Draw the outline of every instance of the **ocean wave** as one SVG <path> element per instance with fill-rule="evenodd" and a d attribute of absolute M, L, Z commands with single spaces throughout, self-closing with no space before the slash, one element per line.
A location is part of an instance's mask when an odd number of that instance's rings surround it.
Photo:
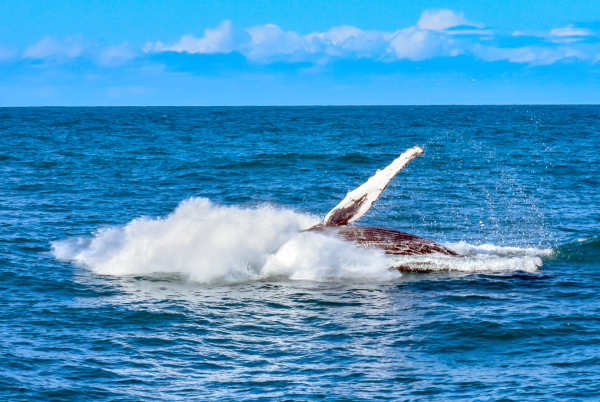
<path fill-rule="evenodd" d="M 588 237 L 584 238 L 580 238 L 575 241 L 562 245 L 556 248 L 556 259 L 561 260 L 566 260 L 574 262 L 595 262 L 600 260 L 600 237 Z"/>

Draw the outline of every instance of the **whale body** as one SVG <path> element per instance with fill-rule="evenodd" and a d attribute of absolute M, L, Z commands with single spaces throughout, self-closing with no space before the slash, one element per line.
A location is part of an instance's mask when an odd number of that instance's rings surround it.
<path fill-rule="evenodd" d="M 398 255 L 422 255 L 436 253 L 454 256 L 460 256 L 459 254 L 442 245 L 430 240 L 408 233 L 391 229 L 355 225 L 347 226 L 362 217 L 371 207 L 397 173 L 401 170 L 412 160 L 424 152 L 421 147 L 415 146 L 402 154 L 384 169 L 380 170 L 365 183 L 356 189 L 349 192 L 339 204 L 327 214 L 323 221 L 307 230 L 354 243 L 357 247 L 381 249 L 387 254 Z"/>

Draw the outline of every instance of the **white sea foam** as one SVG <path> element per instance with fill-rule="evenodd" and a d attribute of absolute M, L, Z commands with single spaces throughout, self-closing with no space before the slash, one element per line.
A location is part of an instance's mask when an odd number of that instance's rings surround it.
<path fill-rule="evenodd" d="M 445 245 L 468 257 L 460 258 L 439 255 L 417 256 L 386 256 L 383 251 L 362 249 L 342 241 L 310 232 L 300 232 L 317 223 L 318 219 L 313 216 L 267 206 L 256 208 L 245 208 L 218 206 L 203 198 L 191 198 L 182 202 L 173 213 L 163 219 L 137 218 L 124 226 L 100 229 L 90 237 L 68 239 L 52 243 L 54 257 L 68 260 L 87 267 L 100 274 L 120 276 L 127 275 L 146 275 L 156 273 L 175 273 L 185 275 L 194 281 L 202 282 L 282 279 L 323 281 L 350 280 L 384 281 L 398 278 L 401 274 L 389 266 L 394 266 L 418 270 L 456 270 L 469 272 L 484 271 L 533 271 L 543 264 L 540 257 L 548 256 L 552 249 L 501 247 L 488 244 L 476 246 L 463 242 Z"/>
<path fill-rule="evenodd" d="M 456 271 L 472 273 L 477 272 L 493 272 L 516 271 L 534 272 L 543 264 L 540 257 L 533 256 L 504 257 L 487 255 L 483 256 L 472 256 L 464 258 L 458 258 L 444 255 L 434 254 L 436 255 L 414 256 L 400 256 L 393 259 L 392 266 L 396 267 L 402 270 L 421 272 L 444 271 Z"/>
<path fill-rule="evenodd" d="M 408 270 L 421 271 L 442 271 L 446 270 L 468 272 L 489 272 L 518 271 L 535 272 L 543 263 L 542 258 L 552 256 L 553 248 L 545 248 L 502 246 L 489 244 L 473 245 L 462 241 L 455 243 L 445 243 L 444 245 L 466 257 L 458 258 L 439 254 L 420 256 L 400 256 L 394 258 L 393 266 Z"/>
<path fill-rule="evenodd" d="M 488 255 L 499 256 L 528 256 L 549 257 L 553 255 L 554 251 L 552 248 L 521 247 L 507 246 L 499 246 L 489 243 L 478 245 L 473 245 L 463 241 L 455 243 L 446 243 L 445 245 L 455 251 L 463 255 L 474 256 Z"/>
<path fill-rule="evenodd" d="M 346 278 L 371 280 L 384 280 L 397 278 L 399 273 L 390 271 L 387 259 L 382 251 L 357 249 L 350 244 L 314 233 L 300 232 L 320 221 L 312 216 L 273 208 L 268 206 L 252 209 L 217 206 L 206 199 L 192 198 L 181 203 L 173 213 L 165 218 L 152 219 L 144 218 L 136 219 L 124 226 L 98 230 L 91 238 L 69 239 L 52 243 L 55 258 L 73 261 L 88 267 L 100 274 L 115 275 L 142 275 L 154 273 L 177 273 L 188 275 L 192 281 L 209 282 L 218 280 L 235 281 L 279 277 L 312 280 L 333 280 Z"/>

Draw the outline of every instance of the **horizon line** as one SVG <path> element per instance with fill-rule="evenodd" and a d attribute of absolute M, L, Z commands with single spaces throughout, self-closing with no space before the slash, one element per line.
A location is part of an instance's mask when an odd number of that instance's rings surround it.
<path fill-rule="evenodd" d="M 454 104 L 449 104 L 317 104 L 279 105 L 275 104 L 271 105 L 250 104 L 246 105 L 242 104 L 238 105 L 12 105 L 4 106 L 0 105 L 0 109 L 7 108 L 90 108 L 133 107 L 196 107 L 200 108 L 219 107 L 225 108 L 242 107 L 412 107 L 445 106 L 600 106 L 600 103 L 525 103 L 503 104 L 484 103 L 478 104 Z"/>

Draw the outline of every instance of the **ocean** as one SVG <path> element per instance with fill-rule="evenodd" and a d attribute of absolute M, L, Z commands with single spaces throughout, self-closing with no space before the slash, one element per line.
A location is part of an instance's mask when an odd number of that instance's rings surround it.
<path fill-rule="evenodd" d="M 0 108 L 0 399 L 7 401 L 73 401 L 312 400 L 345 401 L 373 400 L 542 401 L 600 400 L 600 106 L 385 106 L 377 107 L 190 107 Z M 392 256 L 303 230 L 319 222 L 344 196 L 415 144 L 426 150 L 394 178 L 377 203 L 357 224 L 401 230 L 431 239 L 468 257 L 428 256 Z M 431 272 L 400 272 L 388 267 L 398 262 L 405 266 L 426 264 Z"/>

